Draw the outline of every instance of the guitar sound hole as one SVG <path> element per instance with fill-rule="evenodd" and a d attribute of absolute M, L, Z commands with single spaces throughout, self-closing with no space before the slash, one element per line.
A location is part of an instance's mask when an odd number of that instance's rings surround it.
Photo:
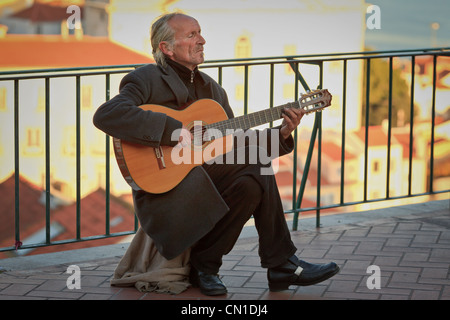
<path fill-rule="evenodd" d="M 202 125 L 194 125 L 191 129 L 190 127 L 190 132 L 193 138 L 193 145 L 196 146 L 202 146 L 205 142 L 209 141 L 206 136 L 208 135 L 206 133 L 205 135 L 206 128 Z"/>

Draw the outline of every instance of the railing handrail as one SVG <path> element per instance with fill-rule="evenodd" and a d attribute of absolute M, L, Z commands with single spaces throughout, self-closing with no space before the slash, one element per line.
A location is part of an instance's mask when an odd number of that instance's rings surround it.
<path fill-rule="evenodd" d="M 450 47 L 440 47 L 438 48 L 430 48 L 412 49 L 394 50 L 372 51 L 348 52 L 343 52 L 319 54 L 306 54 L 298 55 L 280 56 L 266 57 L 244 58 L 209 60 L 205 61 L 205 64 L 220 63 L 230 62 L 235 63 L 259 61 L 277 61 L 284 62 L 288 59 L 305 60 L 305 59 L 314 58 L 331 57 L 328 59 L 321 59 L 319 60 L 328 61 L 339 56 L 338 60 L 347 59 L 361 59 L 368 55 L 382 57 L 379 55 L 385 55 L 388 57 L 393 55 L 398 56 L 398 52 L 406 56 L 411 55 L 429 55 L 446 53 L 450 54 Z"/>
<path fill-rule="evenodd" d="M 367 51 L 355 52 L 345 52 L 318 54 L 309 54 L 282 56 L 244 58 L 207 60 L 199 67 L 203 68 L 207 67 L 210 68 L 219 66 L 217 64 L 228 67 L 247 65 L 253 65 L 259 62 L 286 63 L 286 60 L 293 59 L 299 61 L 306 61 L 315 60 L 309 58 L 321 58 L 320 61 L 327 61 L 349 59 L 360 59 L 370 55 L 374 58 L 380 58 L 393 56 L 428 55 L 441 54 L 450 55 L 450 47 L 440 47 L 438 48 L 427 48 L 399 50 Z M 46 73 L 53 74 L 52 77 L 57 77 L 82 75 L 86 75 L 86 72 L 81 73 L 75 73 L 82 70 L 85 71 L 92 71 L 96 73 L 100 70 L 116 73 L 125 72 L 146 64 L 127 64 L 125 65 L 91 66 L 81 67 L 54 68 L 50 69 L 31 69 L 4 71 L 0 71 L 0 80 L 13 80 L 17 78 L 5 78 L 2 76 L 17 75 L 27 75 L 39 73 Z M 326 59 L 323 57 L 331 57 Z M 26 79 L 21 77 L 20 79 Z"/>

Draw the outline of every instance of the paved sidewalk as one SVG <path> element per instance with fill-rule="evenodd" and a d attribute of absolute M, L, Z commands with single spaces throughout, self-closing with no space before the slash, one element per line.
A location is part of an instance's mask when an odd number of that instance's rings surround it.
<path fill-rule="evenodd" d="M 289 290 L 274 293 L 269 291 L 266 279 L 266 270 L 259 266 L 257 237 L 241 238 L 230 254 L 225 257 L 220 273 L 228 289 L 228 295 L 213 297 L 205 297 L 194 287 L 178 295 L 171 295 L 152 293 L 141 293 L 133 287 L 121 288 L 108 285 L 114 270 L 126 247 L 125 243 L 109 257 L 100 255 L 96 258 L 74 254 L 69 258 L 52 260 L 56 256 L 42 255 L 40 264 L 29 259 L 15 258 L 0 260 L 0 267 L 3 271 L 0 275 L 0 300 L 42 299 L 97 300 L 235 300 L 271 300 L 342 299 L 375 300 L 379 299 L 418 300 L 428 299 L 433 300 L 450 299 L 450 218 L 449 199 L 374 211 L 321 217 L 322 228 L 316 229 L 310 220 L 300 220 L 300 230 L 291 233 L 293 240 L 299 249 L 298 254 L 301 258 L 310 262 L 321 263 L 333 260 L 341 267 L 341 272 L 329 280 L 313 286 L 305 287 L 291 286 Z M 69 274 L 65 272 L 70 264 L 77 264 L 81 270 L 81 289 L 68 290 L 66 283 Z M 367 286 L 376 285 L 376 272 L 367 269 L 374 265 L 379 267 L 380 287 L 371 289 Z"/>

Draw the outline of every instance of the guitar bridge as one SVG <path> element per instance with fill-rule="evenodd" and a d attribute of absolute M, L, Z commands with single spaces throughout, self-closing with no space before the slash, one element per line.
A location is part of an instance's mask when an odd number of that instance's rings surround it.
<path fill-rule="evenodd" d="M 154 149 L 158 164 L 160 170 L 161 169 L 165 169 L 166 167 L 164 159 L 164 157 L 163 151 L 160 145 L 159 147 L 155 148 Z"/>

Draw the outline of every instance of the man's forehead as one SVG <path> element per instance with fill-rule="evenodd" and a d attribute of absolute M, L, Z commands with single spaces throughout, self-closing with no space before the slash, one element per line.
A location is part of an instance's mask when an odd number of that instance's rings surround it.
<path fill-rule="evenodd" d="M 182 14 L 174 16 L 171 20 L 170 18 L 169 24 L 176 30 L 178 30 L 183 31 L 181 30 L 188 31 L 185 29 L 191 28 L 195 28 L 193 29 L 200 28 L 200 27 L 196 19 L 186 15 L 180 15 Z"/>

